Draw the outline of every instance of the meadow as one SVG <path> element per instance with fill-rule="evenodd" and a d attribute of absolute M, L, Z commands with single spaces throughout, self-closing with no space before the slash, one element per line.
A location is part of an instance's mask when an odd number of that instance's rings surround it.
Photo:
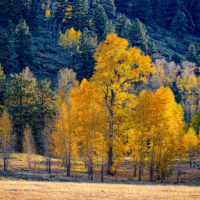
<path fill-rule="evenodd" d="M 148 182 L 148 177 L 147 170 L 144 170 L 143 181 L 139 182 L 136 178 L 132 178 L 132 172 L 130 158 L 126 158 L 124 163 L 120 167 L 115 176 L 108 176 L 105 174 L 104 179 L 104 183 L 100 183 L 100 171 L 96 170 L 94 173 L 94 180 L 92 181 L 87 179 L 87 170 L 84 165 L 84 162 L 80 161 L 73 161 L 73 167 L 71 177 L 67 177 L 63 168 L 61 160 L 56 159 L 52 159 L 52 173 L 48 175 L 45 164 L 46 158 L 42 156 L 36 155 L 31 155 L 31 169 L 28 168 L 27 158 L 26 154 L 10 154 L 8 172 L 2 172 L 2 158 L 0 164 L 0 200 L 67 200 L 75 200 L 79 199 L 96 200 L 104 199 L 115 200 L 132 200 L 174 199 L 186 200 L 193 199 L 200 199 L 200 170 L 194 168 L 190 169 L 189 165 L 183 163 L 182 168 L 183 173 L 181 176 L 181 184 L 176 186 L 175 182 L 176 178 L 175 174 L 168 179 L 165 184 Z"/>
<path fill-rule="evenodd" d="M 76 200 L 80 199 L 89 200 L 99 200 L 103 199 L 116 200 L 145 200 L 164 199 L 168 200 L 175 199 L 183 200 L 196 199 L 200 199 L 200 187 L 196 186 L 185 186 L 163 185 L 153 185 L 121 184 L 87 183 L 67 183 L 49 182 L 15 181 L 0 181 L 0 188 L 1 200 L 59 200 Z"/>

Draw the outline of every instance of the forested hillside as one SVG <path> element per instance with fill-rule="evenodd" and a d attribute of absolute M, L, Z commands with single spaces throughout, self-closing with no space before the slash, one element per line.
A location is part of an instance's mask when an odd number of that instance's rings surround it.
<path fill-rule="evenodd" d="M 164 2 L 160 0 L 127 0 L 121 1 L 107 0 L 81 0 L 69 1 L 45 0 L 13 1 L 2 0 L 0 3 L 0 20 L 1 24 L 0 33 L 0 52 L 1 58 L 0 62 L 4 67 L 4 71 L 8 74 L 15 72 L 21 72 L 25 66 L 29 66 L 30 68 L 38 78 L 50 77 L 54 81 L 57 73 L 60 68 L 73 68 L 77 73 L 79 80 L 90 77 L 93 71 L 94 63 L 92 56 L 100 41 L 103 41 L 108 33 L 116 33 L 121 37 L 125 38 L 129 41 L 131 45 L 139 48 L 146 54 L 150 55 L 154 60 L 157 58 L 164 58 L 168 61 L 174 61 L 178 64 L 184 60 L 188 60 L 199 64 L 199 46 L 200 42 L 198 36 L 200 28 L 199 16 L 200 10 L 200 2 L 197 0 L 188 1 L 180 0 L 171 0 Z M 72 27 L 77 31 L 82 32 L 78 51 L 70 52 L 58 42 L 60 34 Z"/>
<path fill-rule="evenodd" d="M 196 0 L 122 0 L 30 0 L 0 0 L 0 143 L 0 147 L 4 164 L 4 171 L 8 168 L 9 152 L 27 152 L 29 165 L 31 169 L 30 156 L 35 153 L 44 155 L 48 158 L 47 163 L 50 172 L 51 157 L 62 160 L 67 176 L 71 176 L 72 160 L 76 159 L 84 162 L 88 172 L 88 178 L 93 180 L 94 170 L 100 166 L 102 182 L 105 169 L 109 175 L 114 175 L 127 155 L 130 159 L 135 174 L 141 182 L 144 168 L 148 173 L 150 181 L 157 180 L 163 182 L 176 170 L 178 183 L 181 174 L 180 165 L 189 161 L 190 167 L 194 166 L 193 162 L 199 158 L 200 152 L 200 79 L 199 75 L 200 57 L 200 1 Z"/>

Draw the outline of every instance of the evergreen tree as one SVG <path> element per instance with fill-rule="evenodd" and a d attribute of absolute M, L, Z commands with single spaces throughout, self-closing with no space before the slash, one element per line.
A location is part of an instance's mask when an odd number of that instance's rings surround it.
<path fill-rule="evenodd" d="M 152 15 L 152 10 L 150 0 L 135 0 L 134 4 L 133 2 L 132 13 L 132 18 L 137 18 L 141 21 L 146 24 L 150 24 L 151 23 Z"/>
<path fill-rule="evenodd" d="M 33 61 L 31 48 L 32 42 L 32 37 L 30 31 L 29 33 L 29 28 L 24 20 L 23 20 L 16 26 L 15 35 L 15 51 L 17 55 L 18 68 L 17 71 L 20 71 L 27 66 L 28 66 L 32 65 Z"/>
<path fill-rule="evenodd" d="M 16 74 L 11 75 L 11 80 L 9 83 L 8 88 L 6 92 L 6 106 L 13 119 L 13 131 L 16 136 L 16 150 L 20 152 L 22 152 L 22 146 L 23 132 L 26 124 L 31 122 L 34 118 L 33 113 L 35 109 L 36 95 L 36 81 L 29 69 L 28 70 L 28 66 L 23 72 L 18 75 Z"/>
<path fill-rule="evenodd" d="M 115 26 L 112 22 L 112 21 L 108 19 L 106 22 L 104 32 L 103 38 L 101 39 L 105 39 L 107 35 L 111 33 L 115 33 Z"/>
<path fill-rule="evenodd" d="M 39 8 L 40 5 L 38 1 L 39 0 L 31 0 L 29 11 L 28 15 L 27 22 L 30 28 L 31 32 L 36 33 L 38 29 L 39 23 L 39 10 L 40 6 Z"/>
<path fill-rule="evenodd" d="M 133 2 L 129 0 L 122 0 L 124 1 L 120 0 L 115 0 L 114 3 L 115 1 L 116 10 L 121 13 L 125 14 L 131 18 L 132 12 Z"/>
<path fill-rule="evenodd" d="M 148 45 L 149 37 L 147 33 L 147 30 L 145 26 L 140 20 L 136 18 L 133 22 L 132 25 L 132 45 L 137 47 L 141 49 L 142 51 L 146 53 L 148 52 L 148 47 L 149 49 Z"/>
<path fill-rule="evenodd" d="M 54 25 L 56 22 L 57 26 L 63 23 L 63 22 L 68 23 L 68 20 L 66 20 L 67 16 L 68 15 L 66 15 L 68 11 L 67 10 L 68 6 L 69 8 L 69 3 L 68 1 L 60 0 L 56 0 L 54 3 L 54 7 L 55 9 L 51 12 L 53 12 L 52 16 L 53 14 L 52 18 L 54 22 Z"/>
<path fill-rule="evenodd" d="M 49 87 L 51 87 L 51 83 L 49 80 L 45 79 L 46 80 L 42 80 L 37 83 L 36 91 L 35 108 L 36 109 L 32 110 L 32 116 L 34 116 L 30 122 L 29 123 L 33 133 L 34 133 L 34 139 L 36 146 L 36 152 L 40 154 L 44 153 L 44 149 L 45 150 L 42 142 L 43 142 L 41 138 L 42 138 L 42 131 L 45 127 L 45 120 L 47 119 L 52 120 L 55 116 L 56 109 L 55 102 L 55 92 Z"/>
<path fill-rule="evenodd" d="M 14 50 L 12 45 L 9 39 L 7 34 L 5 33 L 1 33 L 0 31 L 0 64 L 2 64 L 2 66 L 3 66 L 6 73 L 6 74 L 12 71 L 9 71 L 13 68 L 14 62 L 13 64 L 14 60 L 13 58 L 14 54 Z"/>
<path fill-rule="evenodd" d="M 191 127 L 195 130 L 196 134 L 196 135 L 200 135 L 200 112 L 198 112 L 200 111 L 196 112 L 191 121 Z"/>
<path fill-rule="evenodd" d="M 173 20 L 171 24 L 171 28 L 172 32 L 178 36 L 178 39 L 182 39 L 183 35 L 187 32 L 187 21 L 185 13 L 179 10 L 176 14 L 176 15 Z"/>
<path fill-rule="evenodd" d="M 188 50 L 188 55 L 187 56 L 188 60 L 192 62 L 196 62 L 197 60 L 197 51 L 195 46 L 194 43 L 190 43 Z"/>
<path fill-rule="evenodd" d="M 81 65 L 79 69 L 75 71 L 77 72 L 77 78 L 78 80 L 82 80 L 84 77 L 89 79 L 93 71 L 94 63 L 93 55 L 95 52 L 98 45 L 98 40 L 97 36 L 94 32 L 90 31 L 86 28 L 85 28 L 80 38 L 80 55 Z"/>
<path fill-rule="evenodd" d="M 96 8 L 94 10 L 93 8 L 92 17 L 92 21 L 93 27 L 92 27 L 96 33 L 100 37 L 104 36 L 104 33 L 106 25 L 108 19 L 104 9 L 102 6 L 103 5 L 98 4 Z"/>
<path fill-rule="evenodd" d="M 0 113 L 2 112 L 5 104 L 5 98 L 6 88 L 5 75 L 3 69 L 3 68 L 0 63 Z"/>
<path fill-rule="evenodd" d="M 88 14 L 89 4 L 88 0 L 74 0 L 72 4 L 72 23 L 73 27 L 77 30 L 81 30 L 82 31 L 84 27 L 86 27 L 88 24 Z"/>
<path fill-rule="evenodd" d="M 125 15 L 120 13 L 117 17 L 115 26 L 116 30 L 116 33 L 121 37 L 126 39 L 130 41 L 131 39 L 131 29 L 132 25 L 130 21 Z"/>
<path fill-rule="evenodd" d="M 114 0 L 101 0 L 101 4 L 104 8 L 106 13 L 109 18 L 114 18 L 115 16 L 116 9 L 115 5 Z"/>

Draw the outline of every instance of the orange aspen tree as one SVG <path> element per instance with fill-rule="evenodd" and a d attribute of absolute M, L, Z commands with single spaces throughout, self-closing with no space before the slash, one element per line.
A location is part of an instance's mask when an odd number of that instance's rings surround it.
<path fill-rule="evenodd" d="M 129 48 L 129 44 L 127 40 L 120 38 L 115 34 L 108 34 L 106 40 L 103 42 L 101 42 L 94 55 L 96 62 L 95 71 L 93 76 L 91 80 L 95 85 L 102 96 L 103 96 L 105 108 L 109 114 L 109 136 L 107 139 L 108 152 L 107 153 L 108 161 L 107 174 L 113 174 L 114 160 L 114 143 L 116 132 L 116 127 L 117 121 L 115 120 L 117 113 L 124 113 L 119 111 L 126 107 L 124 106 L 129 100 L 134 98 L 134 96 L 127 92 L 132 83 L 140 81 L 147 82 L 147 76 L 154 71 L 150 57 L 146 56 L 143 56 L 141 51 L 135 48 Z"/>
<path fill-rule="evenodd" d="M 86 159 L 86 163 L 88 168 L 88 179 L 93 179 L 94 167 L 96 161 L 100 161 L 101 157 L 103 136 L 104 132 L 103 133 L 104 127 L 104 113 L 102 105 L 102 98 L 98 93 L 96 88 L 88 80 L 84 79 L 83 80 L 80 85 L 81 86 L 76 85 L 72 91 L 71 97 L 72 107 L 74 110 L 76 121 L 76 130 L 75 130 L 81 156 L 82 156 Z"/>

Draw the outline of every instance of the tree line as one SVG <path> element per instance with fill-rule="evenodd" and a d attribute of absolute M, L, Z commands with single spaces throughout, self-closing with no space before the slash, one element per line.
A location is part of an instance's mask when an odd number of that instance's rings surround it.
<path fill-rule="evenodd" d="M 142 180 L 143 169 L 148 168 L 150 181 L 157 180 L 163 181 L 169 176 L 175 164 L 177 165 L 177 181 L 179 181 L 180 173 L 180 163 L 189 159 L 191 167 L 194 158 L 199 155 L 200 140 L 199 135 L 199 78 L 194 74 L 195 68 L 188 63 L 183 64 L 184 70 L 178 65 L 161 60 L 153 64 L 150 57 L 143 54 L 141 50 L 131 47 L 128 40 L 119 37 L 115 34 L 108 34 L 105 40 L 99 44 L 94 54 L 95 66 L 93 76 L 89 79 L 84 79 L 80 82 L 76 80 L 76 73 L 71 69 L 63 69 L 59 71 L 57 89 L 52 91 L 49 80 L 37 81 L 27 66 L 20 74 L 13 74 L 8 80 L 5 76 L 1 67 L 0 76 L 1 116 L 0 121 L 0 145 L 4 161 L 4 169 L 7 169 L 9 153 L 13 150 L 20 152 L 26 152 L 29 167 L 31 167 L 31 154 L 35 152 L 47 156 L 48 171 L 51 172 L 51 157 L 57 157 L 63 161 L 67 176 L 71 176 L 71 160 L 75 158 L 84 161 L 88 171 L 88 178 L 92 180 L 94 175 L 94 170 L 100 167 L 102 182 L 105 169 L 107 174 L 114 175 L 126 156 L 131 158 L 134 171 L 133 176 L 136 176 L 138 170 L 138 180 Z M 82 33 L 71 29 L 60 35 L 59 44 L 67 48 L 72 54 L 80 48 L 78 42 Z M 175 93 L 180 96 L 179 100 L 175 98 Z"/>

